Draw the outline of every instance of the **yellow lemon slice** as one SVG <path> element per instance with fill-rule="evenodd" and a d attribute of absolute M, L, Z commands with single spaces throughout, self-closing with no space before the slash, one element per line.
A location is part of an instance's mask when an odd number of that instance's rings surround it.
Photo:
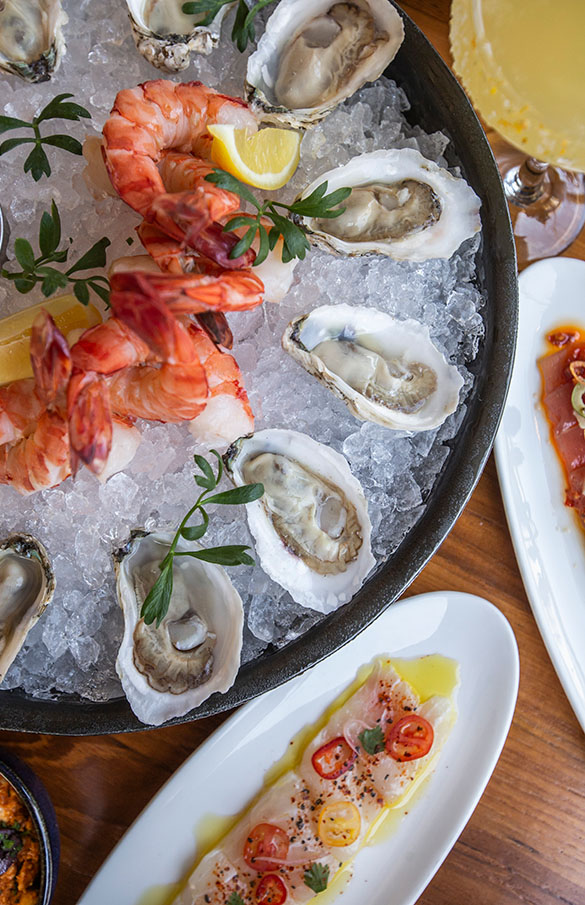
<path fill-rule="evenodd" d="M 84 306 L 72 295 L 65 295 L 44 301 L 0 320 L 0 385 L 33 375 L 29 354 L 30 338 L 32 323 L 41 309 L 46 309 L 54 319 L 57 326 L 65 336 L 73 330 L 86 329 L 102 322 L 100 311 L 91 304 Z"/>
<path fill-rule="evenodd" d="M 274 128 L 267 128 L 251 133 L 248 128 L 237 128 L 232 125 L 211 125 L 207 127 L 213 138 L 211 154 L 213 162 L 242 181 L 255 187 L 270 190 L 278 189 L 287 183 L 293 174 L 299 162 L 302 134 L 291 130 Z"/>

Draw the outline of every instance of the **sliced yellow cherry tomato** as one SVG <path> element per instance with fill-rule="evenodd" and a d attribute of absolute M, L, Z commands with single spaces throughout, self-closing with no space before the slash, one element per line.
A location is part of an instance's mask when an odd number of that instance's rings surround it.
<path fill-rule="evenodd" d="M 344 846 L 351 845 L 359 837 L 361 826 L 361 819 L 358 809 L 353 803 L 346 801 L 337 801 L 324 806 L 319 815 L 318 833 L 322 841 L 328 846 Z"/>

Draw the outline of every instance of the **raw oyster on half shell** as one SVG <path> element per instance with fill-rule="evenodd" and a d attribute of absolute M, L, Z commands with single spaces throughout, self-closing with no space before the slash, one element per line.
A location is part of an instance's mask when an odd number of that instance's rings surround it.
<path fill-rule="evenodd" d="M 449 364 L 430 339 L 428 327 L 413 319 L 400 321 L 375 308 L 342 304 L 335 306 L 323 306 L 294 319 L 285 330 L 282 340 L 283 348 L 307 370 L 343 401 L 357 418 L 374 422 L 393 429 L 419 432 L 438 427 L 457 407 L 463 380 L 456 368 Z"/>
<path fill-rule="evenodd" d="M 371 527 L 365 498 L 360 484 L 352 474 L 345 457 L 301 432 L 274 429 L 259 432 L 237 440 L 223 455 L 227 470 L 236 486 L 260 481 L 264 486 L 264 497 L 246 506 L 250 530 L 256 540 L 256 550 L 264 571 L 289 592 L 298 604 L 327 614 L 351 599 L 375 563 L 370 544 Z"/>
<path fill-rule="evenodd" d="M 243 607 L 241 599 L 221 566 L 187 556 L 176 557 L 173 564 L 173 590 L 169 610 L 157 628 L 156 622 L 147 625 L 140 615 L 143 602 L 160 573 L 158 566 L 169 550 L 174 535 L 170 533 L 150 533 L 136 530 L 127 545 L 114 553 L 118 598 L 124 614 L 124 634 L 116 662 L 116 668 L 132 710 L 142 722 L 158 725 L 172 718 L 181 716 L 200 704 L 214 692 L 225 692 L 232 686 L 239 668 L 243 626 Z M 176 550 L 192 550 L 194 546 L 180 540 Z"/>
<path fill-rule="evenodd" d="M 450 258 L 463 242 L 480 230 L 480 200 L 465 180 L 424 157 L 415 149 L 380 150 L 357 156 L 344 165 L 321 175 L 302 192 L 302 199 L 326 181 L 329 193 L 342 187 L 352 187 L 352 193 L 342 204 L 344 211 L 338 218 L 322 219 L 293 216 L 294 220 L 306 228 L 313 243 L 330 252 L 347 255 L 382 254 L 400 260 L 423 261 L 429 259 Z"/>
<path fill-rule="evenodd" d="M 69 20 L 61 6 L 60 0 L 0 0 L 0 68 L 17 75 L 31 82 L 43 82 L 49 80 L 52 74 L 58 67 L 65 52 L 65 44 L 62 27 Z"/>
<path fill-rule="evenodd" d="M 222 21 L 229 9 L 229 4 L 222 6 L 214 20 L 208 25 L 197 25 L 197 17 L 183 13 L 182 7 L 186 0 L 126 0 L 134 41 L 139 52 L 155 67 L 170 72 L 177 72 L 189 67 L 191 53 L 209 54 L 219 43 Z"/>
<path fill-rule="evenodd" d="M 246 82 L 246 96 L 254 111 L 265 121 L 282 123 L 296 127 L 309 127 L 325 117 L 334 107 L 352 95 L 367 82 L 377 79 L 395 56 L 403 40 L 404 30 L 401 17 L 388 0 L 350 0 L 346 2 L 331 0 L 282 0 L 268 21 L 255 53 L 249 57 Z"/>
<path fill-rule="evenodd" d="M 26 638 L 28 632 L 36 622 L 52 599 L 55 588 L 55 578 L 45 547 L 37 540 L 28 534 L 14 534 L 0 542 L 0 683 L 4 678 L 7 671 L 19 652 Z"/>

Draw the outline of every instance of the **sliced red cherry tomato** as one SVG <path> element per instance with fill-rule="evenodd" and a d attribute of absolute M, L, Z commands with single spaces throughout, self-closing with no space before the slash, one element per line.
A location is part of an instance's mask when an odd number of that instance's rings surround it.
<path fill-rule="evenodd" d="M 317 750 L 312 756 L 311 761 L 316 772 L 324 779 L 333 780 L 338 778 L 351 768 L 356 759 L 357 754 L 351 747 L 342 735 L 333 739 Z"/>
<path fill-rule="evenodd" d="M 282 879 L 278 876 L 274 874 L 268 874 L 262 878 L 256 890 L 256 900 L 259 905 L 282 905 L 285 901 L 287 897 L 287 889 Z"/>
<path fill-rule="evenodd" d="M 394 759 L 400 762 L 418 759 L 428 754 L 432 746 L 434 738 L 433 726 L 423 717 L 413 713 L 401 718 L 390 730 L 386 738 L 386 751 Z"/>
<path fill-rule="evenodd" d="M 261 823 L 254 827 L 246 838 L 243 855 L 245 861 L 251 869 L 263 872 L 274 870 L 281 863 L 285 861 L 288 853 L 289 843 L 288 836 L 280 827 L 266 823 Z"/>

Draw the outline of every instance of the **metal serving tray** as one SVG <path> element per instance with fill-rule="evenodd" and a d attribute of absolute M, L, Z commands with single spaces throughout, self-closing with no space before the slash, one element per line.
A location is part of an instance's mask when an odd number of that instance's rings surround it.
<path fill-rule="evenodd" d="M 450 135 L 449 164 L 461 166 L 465 177 L 480 197 L 483 240 L 479 254 L 478 283 L 488 299 L 483 312 L 486 333 L 476 360 L 467 366 L 476 376 L 464 423 L 451 443 L 452 451 L 427 500 L 425 512 L 389 560 L 378 569 L 351 602 L 329 616 L 303 636 L 278 651 L 265 654 L 242 668 L 233 687 L 225 695 L 214 694 L 197 709 L 173 722 L 185 722 L 229 709 L 286 681 L 321 660 L 353 638 L 402 594 L 447 536 L 472 493 L 488 458 L 502 412 L 514 358 L 518 308 L 515 250 L 500 178 L 489 144 L 466 96 L 447 66 L 414 23 L 397 7 L 405 22 L 405 41 L 386 74 L 404 87 L 412 106 L 408 118 L 428 132 L 440 130 Z M 0 728 L 57 734 L 88 735 L 148 729 L 134 715 L 124 697 L 104 703 L 92 703 L 70 694 L 55 701 L 39 701 L 17 690 L 0 692 Z"/>

